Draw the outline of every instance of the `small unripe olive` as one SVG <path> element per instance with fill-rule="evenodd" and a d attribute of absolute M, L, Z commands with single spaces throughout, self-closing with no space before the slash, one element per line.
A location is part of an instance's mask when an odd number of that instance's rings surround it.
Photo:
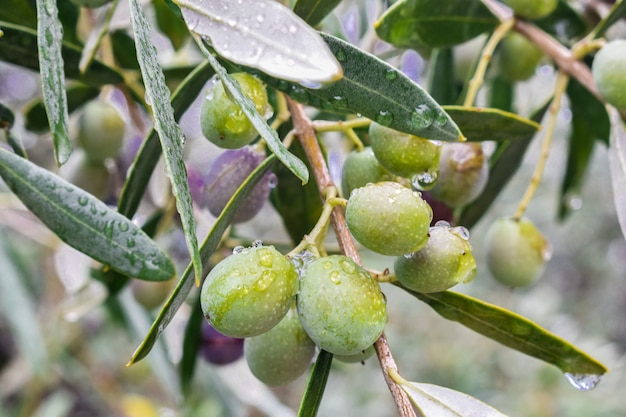
<path fill-rule="evenodd" d="M 430 236 L 426 245 L 417 252 L 398 257 L 395 262 L 394 269 L 397 278 L 404 287 L 419 292 L 426 293 L 444 291 L 459 283 L 466 283 L 472 280 L 476 273 L 476 263 L 468 239 L 469 235 L 466 229 L 461 227 L 450 227 L 446 222 L 441 222 L 430 229 Z"/>
<path fill-rule="evenodd" d="M 100 163 L 108 158 L 115 157 L 121 149 L 123 143 L 125 132 L 125 123 L 119 112 L 114 106 L 109 103 L 100 101 L 92 101 L 84 107 L 79 117 L 78 136 L 78 143 L 84 150 L 89 160 Z"/>
<path fill-rule="evenodd" d="M 607 102 L 622 111 L 626 111 L 626 40 L 620 39 L 609 42 L 604 45 L 602 49 L 596 54 L 592 65 L 592 74 L 599 92 Z"/>
<path fill-rule="evenodd" d="M 502 41 L 498 52 L 500 73 L 510 81 L 522 81 L 530 78 L 535 72 L 536 68 L 543 56 L 542 50 L 524 36 L 516 32 L 509 32 Z"/>
<path fill-rule="evenodd" d="M 320 348 L 337 355 L 354 355 L 368 349 L 381 335 L 387 320 L 385 300 L 378 284 L 366 270 L 347 257 L 338 254 L 317 259 L 305 266 L 300 282 L 300 290 L 297 296 L 298 313 L 303 326 L 311 338 Z"/>
<path fill-rule="evenodd" d="M 131 288 L 133 295 L 137 302 L 147 309 L 153 309 L 161 305 L 166 300 L 174 286 L 175 282 L 174 280 L 154 282 L 135 279 L 131 283 Z"/>
<path fill-rule="evenodd" d="M 255 139 L 258 133 L 237 102 L 232 100 L 225 90 L 222 82 L 218 81 L 210 87 L 202 103 L 200 119 L 202 132 L 207 139 L 219 147 L 229 149 L 237 149 L 249 144 Z M 271 113 L 265 86 L 259 79 L 247 73 L 235 73 L 230 75 L 239 83 L 243 93 L 253 101 L 257 110 L 263 117 Z"/>
<path fill-rule="evenodd" d="M 403 133 L 402 133 L 374 122 L 370 125 L 369 132 L 371 147 L 376 157 L 382 166 L 390 172 L 399 176 L 411 178 L 416 175 L 420 175 L 428 173 L 436 178 L 439 156 L 441 145 L 427 139 Z"/>
<path fill-rule="evenodd" d="M 489 175 L 488 159 L 484 153 L 479 143 L 445 143 L 440 158 L 439 177 L 435 186 L 428 191 L 432 197 L 451 207 L 457 207 L 465 205 L 476 199 L 483 190 L 487 183 Z"/>
<path fill-rule="evenodd" d="M 530 19 L 537 19 L 551 14 L 556 8 L 558 4 L 558 0 L 501 0 L 506 4 L 518 15 Z"/>
<path fill-rule="evenodd" d="M 298 275 L 294 265 L 272 246 L 256 246 L 236 251 L 213 268 L 203 284 L 200 299 L 204 315 L 215 329 L 228 336 L 241 338 L 259 335 L 274 327 L 286 314 L 293 302 L 297 287 Z"/>
<path fill-rule="evenodd" d="M 355 239 L 368 249 L 384 255 L 400 255 L 415 251 L 422 247 L 426 242 L 432 216 L 432 209 L 422 198 L 420 194 L 394 182 L 382 182 L 375 184 L 369 184 L 353 191 L 348 201 L 346 211 L 346 221 L 349 229 Z"/>
<path fill-rule="evenodd" d="M 518 221 L 510 218 L 499 218 L 491 225 L 487 233 L 485 245 L 488 268 L 495 279 L 504 284 L 513 287 L 519 287 L 531 285 L 541 274 L 545 263 L 551 256 L 551 246 L 531 221 L 524 219 Z"/>
<path fill-rule="evenodd" d="M 344 196 L 349 196 L 354 189 L 362 187 L 370 183 L 374 183 L 392 180 L 394 176 L 390 173 L 379 163 L 370 147 L 367 147 L 361 151 L 353 151 L 347 157 L 343 165 L 342 172 L 342 188 Z"/>
<path fill-rule="evenodd" d="M 244 346 L 244 352 L 246 360 L 251 371 L 258 379 L 268 385 L 275 386 L 284 385 L 294 380 L 305 372 L 309 368 L 317 347 L 307 334 L 300 321 L 296 309 L 292 308 L 282 320 L 272 329 L 261 335 L 245 339 Z"/>

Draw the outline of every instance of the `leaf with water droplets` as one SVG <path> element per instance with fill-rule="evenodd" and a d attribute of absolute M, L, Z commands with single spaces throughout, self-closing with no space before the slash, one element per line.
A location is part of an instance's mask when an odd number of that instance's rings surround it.
<path fill-rule="evenodd" d="M 298 0 L 294 7 L 294 12 L 309 24 L 314 27 L 321 23 L 324 18 L 342 1 L 340 0 Z"/>
<path fill-rule="evenodd" d="M 30 211 L 34 213 L 48 228 L 69 245 L 117 271 L 129 276 L 152 281 L 161 281 L 170 279 L 175 273 L 173 265 L 165 253 L 137 226 L 129 219 L 114 211 L 95 197 L 81 189 L 29 161 L 4 150 L 0 150 L 0 175 L 8 186 Z M 128 244 L 128 238 L 134 239 L 135 245 L 131 248 Z"/>
<path fill-rule="evenodd" d="M 484 108 L 457 106 L 443 106 L 443 108 L 455 122 L 465 137 L 470 141 L 492 141 L 515 140 L 530 140 L 534 135 L 540 129 L 540 125 L 536 122 L 522 117 L 514 113 L 507 112 L 496 108 Z"/>
<path fill-rule="evenodd" d="M 130 0 L 130 14 L 137 45 L 137 56 L 144 82 L 146 100 L 153 110 L 154 116 L 154 128 L 159 137 L 168 174 L 170 179 L 187 245 L 194 269 L 197 283 L 201 278 L 202 264 L 199 254 L 192 200 L 183 157 L 184 136 L 174 117 L 174 112 L 170 100 L 170 93 L 166 85 L 163 73 L 157 57 L 157 51 L 151 40 L 151 30 L 138 0 Z"/>
<path fill-rule="evenodd" d="M 232 196 L 204 240 L 200 248 L 200 254 L 204 265 L 203 278 L 208 272 L 206 266 L 210 257 L 217 248 L 237 209 L 253 189 L 272 166 L 276 159 L 276 155 L 270 155 L 253 171 Z M 143 341 L 133 354 L 128 365 L 134 364 L 147 356 L 161 334 L 170 322 L 178 310 L 186 300 L 193 286 L 194 282 L 192 275 L 193 266 L 189 264 L 181 276 L 176 287 L 162 308 Z"/>
<path fill-rule="evenodd" d="M 427 294 L 415 292 L 402 287 L 406 291 L 430 306 L 438 313 L 445 318 L 459 323 L 506 346 L 556 366 L 564 372 L 575 374 L 587 374 L 602 375 L 608 371 L 605 366 L 571 344 L 524 317 L 501 307 L 456 292 L 448 291 Z"/>
<path fill-rule="evenodd" d="M 61 51 L 63 36 L 63 31 L 61 23 L 58 18 L 58 9 L 54 0 L 37 0 L 37 38 L 40 74 L 44 101 L 49 124 L 53 137 L 55 155 L 58 165 L 62 165 L 68 160 L 72 150 L 72 146 L 68 132 L 68 119 L 67 100 L 65 89 L 64 63 Z"/>
<path fill-rule="evenodd" d="M 485 32 L 493 30 L 498 24 L 498 20 L 480 0 L 400 0 L 387 10 L 375 25 L 376 31 L 380 38 L 398 47 L 403 47 L 419 49 L 424 47 L 433 48 L 447 47 L 459 44 L 471 39 Z"/>
<path fill-rule="evenodd" d="M 317 33 L 291 10 L 280 3 L 272 0 L 245 1 L 241 0 L 177 0 L 188 27 L 191 31 L 210 40 L 212 46 L 220 55 L 233 62 L 260 70 L 275 77 L 309 85 L 318 85 L 340 79 L 342 75 L 341 67 L 333 55 Z"/>
<path fill-rule="evenodd" d="M 424 416 L 433 417 L 506 417 L 506 415 L 481 401 L 469 395 L 444 387 L 432 384 L 412 382 L 406 380 L 399 375 L 395 370 L 391 370 L 389 374 L 394 381 L 404 390 L 409 397 L 411 401 L 421 412 Z"/>
<path fill-rule="evenodd" d="M 610 107 L 611 131 L 609 151 L 609 162 L 614 198 L 614 203 L 623 235 L 626 237 L 626 128 L 623 121 L 620 116 L 614 108 Z"/>

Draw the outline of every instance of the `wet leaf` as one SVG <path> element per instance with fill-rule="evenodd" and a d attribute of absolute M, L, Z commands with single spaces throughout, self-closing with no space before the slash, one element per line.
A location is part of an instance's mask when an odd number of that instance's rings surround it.
<path fill-rule="evenodd" d="M 61 51 L 63 39 L 63 29 L 58 17 L 58 9 L 55 1 L 49 0 L 37 0 L 37 38 L 39 66 L 44 102 L 49 125 L 52 134 L 56 160 L 58 165 L 62 165 L 68 160 L 72 150 L 72 145 L 69 138 L 67 100 L 65 89 L 64 63 Z"/>
<path fill-rule="evenodd" d="M 3 5 L 0 9 L 0 21 L 4 21 L 23 26 L 29 27 L 35 29 L 37 25 L 37 19 L 36 10 L 32 2 L 20 0 L 3 0 Z"/>
<path fill-rule="evenodd" d="M 160 140 L 166 167 L 171 183 L 187 246 L 192 261 L 197 283 L 201 278 L 202 265 L 199 253 L 192 199 L 189 188 L 182 150 L 184 145 L 184 135 L 176 122 L 173 109 L 170 100 L 170 93 L 166 85 L 163 73 L 158 61 L 157 51 L 151 40 L 151 31 L 138 0 L 130 0 L 130 11 L 137 48 L 137 57 L 141 70 L 146 90 L 145 94 L 147 103 L 151 106 L 154 114 L 154 129 L 158 134 Z"/>
<path fill-rule="evenodd" d="M 181 388 L 184 395 L 191 394 L 191 384 L 194 374 L 202 338 L 202 324 L 205 319 L 201 307 L 199 297 L 193 306 L 191 314 L 185 328 L 183 342 L 182 357 L 179 366 L 179 373 L 181 384 Z"/>
<path fill-rule="evenodd" d="M 120 29 L 110 33 L 109 35 L 111 42 L 114 56 L 117 62 L 122 68 L 136 70 L 140 70 L 139 64 L 137 60 L 136 47 L 133 38 L 124 30 Z"/>
<path fill-rule="evenodd" d="M 310 25 L 314 27 L 321 23 L 324 18 L 342 1 L 340 0 L 298 0 L 294 7 L 294 12 Z"/>
<path fill-rule="evenodd" d="M 316 417 L 318 412 L 332 365 L 333 354 L 321 349 L 312 368 L 302 400 L 297 415 L 299 417 Z"/>
<path fill-rule="evenodd" d="M 484 6 L 480 0 L 400 0 L 387 10 L 375 25 L 376 31 L 380 38 L 396 46 L 416 49 L 425 48 L 436 48 L 447 47 L 459 44 L 471 39 L 485 32 L 493 30 L 499 23 L 497 18 Z"/>
<path fill-rule="evenodd" d="M 181 16 L 177 16 L 168 5 L 165 0 L 156 0 L 152 2 L 154 8 L 157 25 L 160 30 L 167 36 L 175 50 L 179 50 L 184 44 L 189 37 L 189 32 L 185 23 L 181 20 Z"/>
<path fill-rule="evenodd" d="M 129 219 L 112 210 L 94 196 L 29 161 L 3 150 L 0 153 L 0 175 L 8 186 L 30 211 L 34 213 L 48 228 L 69 245 L 98 261 L 126 275 L 150 281 L 161 281 L 170 279 L 175 273 L 174 268 L 169 259 L 154 242 Z"/>
<path fill-rule="evenodd" d="M 538 123 L 509 112 L 494 108 L 485 108 L 454 106 L 443 106 L 443 108 L 454 121 L 457 125 L 465 137 L 470 141 L 479 141 L 530 140 L 541 127 Z"/>
<path fill-rule="evenodd" d="M 393 372 L 389 374 L 395 382 L 399 384 L 409 397 L 411 401 L 421 412 L 425 416 L 432 417 L 507 417 L 503 413 L 475 398 L 466 394 L 444 387 L 431 384 L 412 382 L 408 381 L 401 377 L 397 373 Z"/>
<path fill-rule="evenodd" d="M 602 375 L 608 371 L 605 366 L 571 344 L 524 317 L 501 307 L 456 292 L 448 291 L 427 294 L 419 293 L 403 288 L 406 291 L 427 304 L 443 317 L 449 320 L 455 321 L 471 329 L 508 347 L 556 366 L 562 371 L 574 374 L 591 374 Z"/>
<path fill-rule="evenodd" d="M 275 77 L 303 84 L 314 85 L 338 80 L 342 77 L 341 67 L 317 32 L 295 14 L 292 10 L 273 0 L 258 0 L 251 2 L 240 2 L 229 0 L 177 0 L 189 30 L 208 39 L 215 50 L 223 57 L 238 64 L 256 68 Z"/>
<path fill-rule="evenodd" d="M 614 197 L 614 201 L 619 221 L 624 236 L 626 239 L 626 126 L 615 109 L 610 108 L 611 127 L 611 132 L 609 152 L 609 163 Z"/>
<path fill-rule="evenodd" d="M 270 155 L 253 171 L 232 196 L 204 240 L 200 248 L 201 258 L 205 267 L 202 274 L 203 278 L 208 272 L 208 260 L 218 246 L 238 207 L 245 199 L 249 193 L 263 177 L 272 166 L 275 161 L 275 155 Z M 128 365 L 135 363 L 146 357 L 161 334 L 170 322 L 182 304 L 186 301 L 190 291 L 195 286 L 192 274 L 193 266 L 189 264 L 181 276 L 176 287 L 162 308 L 143 341 L 133 354 Z"/>

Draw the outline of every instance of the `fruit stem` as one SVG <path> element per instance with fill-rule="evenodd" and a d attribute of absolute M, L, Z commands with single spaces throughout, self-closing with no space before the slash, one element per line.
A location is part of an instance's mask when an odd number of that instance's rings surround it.
<path fill-rule="evenodd" d="M 270 126 L 272 129 L 276 130 L 284 123 L 290 119 L 291 115 L 288 109 L 286 100 L 284 94 L 280 92 L 277 92 L 276 97 L 277 109 L 276 116 L 274 120 Z"/>
<path fill-rule="evenodd" d="M 472 106 L 476 98 L 478 92 L 484 81 L 485 74 L 494 52 L 499 43 L 511 29 L 515 22 L 515 18 L 509 18 L 501 21 L 501 22 L 492 34 L 489 40 L 483 48 L 480 59 L 473 76 L 469 83 L 469 88 L 465 98 L 463 106 L 467 107 Z"/>
<path fill-rule="evenodd" d="M 371 124 L 371 120 L 366 118 L 357 118 L 352 120 L 344 121 L 340 120 L 335 122 L 327 121 L 312 121 L 313 126 L 317 133 L 324 132 L 341 131 L 347 138 L 351 140 L 358 151 L 364 150 L 364 146 L 358 135 L 354 132 L 354 128 L 367 127 Z"/>
<path fill-rule="evenodd" d="M 313 174 L 316 180 L 322 199 L 328 198 L 327 189 L 332 188 L 337 189 L 331 178 L 327 165 L 317 139 L 314 125 L 306 114 L 303 106 L 287 97 L 287 101 L 292 117 L 294 128 L 312 168 Z M 384 332 L 374 344 L 379 360 L 384 378 L 400 413 L 401 417 L 417 417 L 408 397 L 401 387 L 392 380 L 388 373 L 388 369 L 398 369 L 388 345 Z M 332 207 L 331 221 L 342 253 L 354 260 L 357 264 L 361 265 L 361 261 L 354 241 L 348 229 L 342 207 L 337 205 Z"/>
<path fill-rule="evenodd" d="M 525 212 L 530 202 L 540 183 L 545 166 L 549 153 L 551 143 L 556 125 L 557 118 L 561 105 L 562 98 L 565 92 L 570 77 L 563 71 L 559 71 L 554 91 L 554 96 L 549 109 L 549 118 L 547 124 L 546 129 L 541 148 L 541 153 L 536 167 L 526 191 L 524 195 L 519 203 L 515 213 L 512 218 L 517 221 L 521 219 Z"/>
<path fill-rule="evenodd" d="M 393 283 L 398 281 L 394 273 L 391 273 L 388 268 L 383 271 L 377 271 L 368 269 L 369 272 L 373 279 L 380 283 Z"/>

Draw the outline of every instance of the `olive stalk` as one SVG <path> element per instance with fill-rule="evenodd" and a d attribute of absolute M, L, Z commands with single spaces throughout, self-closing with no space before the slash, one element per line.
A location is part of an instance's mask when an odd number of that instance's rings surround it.
<path fill-rule="evenodd" d="M 288 98 L 288 105 L 290 109 L 295 130 L 311 166 L 322 198 L 327 195 L 328 189 L 337 188 L 333 182 L 316 136 L 314 124 L 306 114 L 302 105 Z M 402 417 L 418 417 L 407 395 L 402 389 L 391 377 L 389 371 L 398 371 L 384 332 L 374 345 L 383 372 L 383 376 L 386 382 L 398 409 Z M 332 208 L 331 219 L 341 251 L 361 266 L 361 261 L 354 241 L 351 236 L 347 226 L 343 209 L 339 205 Z"/>

